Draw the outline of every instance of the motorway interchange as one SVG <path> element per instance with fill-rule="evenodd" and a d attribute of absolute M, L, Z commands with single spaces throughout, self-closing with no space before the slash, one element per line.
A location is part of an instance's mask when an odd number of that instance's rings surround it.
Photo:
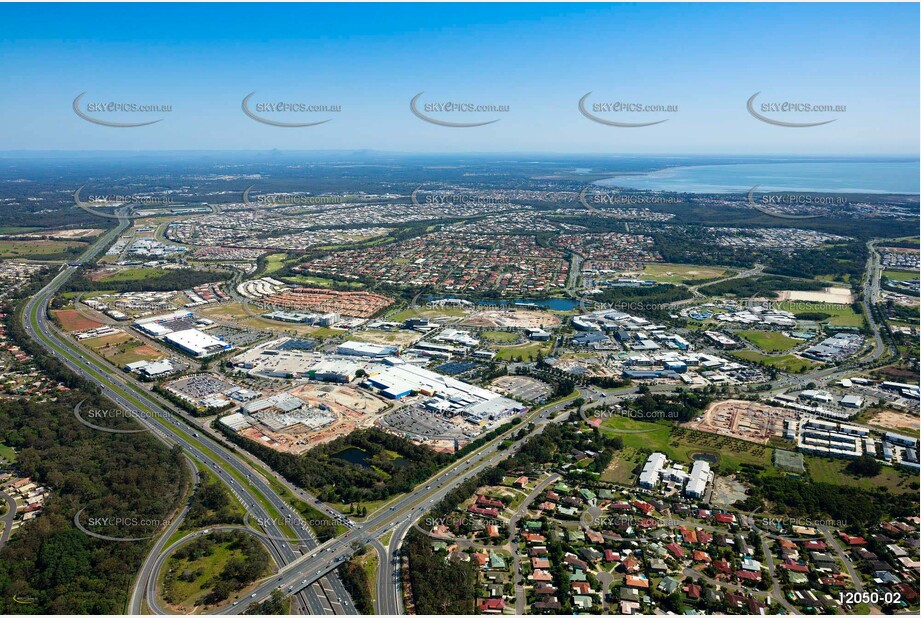
<path fill-rule="evenodd" d="M 228 604 L 213 613 L 243 614 L 252 603 L 266 600 L 277 590 L 296 599 L 292 609 L 314 614 L 357 614 L 345 588 L 333 571 L 362 545 L 369 544 L 381 555 L 381 566 L 376 584 L 378 614 L 402 614 L 402 594 L 397 553 L 406 533 L 433 505 L 457 485 L 515 451 L 497 449 L 503 435 L 439 473 L 417 492 L 395 498 L 359 524 L 350 522 L 309 495 L 285 483 L 285 491 L 306 500 L 327 515 L 348 523 L 349 532 L 319 545 L 310 530 L 267 479 L 272 473 L 208 436 L 199 434 L 200 428 L 185 423 L 182 414 L 123 375 L 115 374 L 105 362 L 69 341 L 48 322 L 47 309 L 50 299 L 84 262 L 90 261 L 128 226 L 129 220 L 121 217 L 118 225 L 98 240 L 79 260 L 66 264 L 50 283 L 28 301 L 23 315 L 26 332 L 81 377 L 99 385 L 107 397 L 127 411 L 164 443 L 181 445 L 189 459 L 213 471 L 245 507 L 250 518 L 262 523 L 262 530 L 249 529 L 259 535 L 279 565 L 279 572 L 258 584 L 249 598 Z M 128 608 L 131 613 L 167 613 L 156 601 L 155 587 L 158 573 L 169 553 L 181 544 L 211 531 L 196 531 L 165 547 L 183 519 L 184 510 L 156 542 L 137 577 Z M 871 245 L 864 302 L 876 345 L 865 360 L 874 361 L 884 353 L 885 348 L 869 308 L 869 300 L 878 289 L 879 267 Z M 564 401 L 528 413 L 519 428 L 534 420 L 534 431 L 539 432 L 568 403 Z M 792 379 L 798 383 L 832 379 L 848 371 L 830 368 Z M 598 392 L 582 392 L 589 406 L 604 404 Z M 393 532 L 386 548 L 378 539 L 389 532 Z M 774 388 L 789 386 L 778 382 Z"/>

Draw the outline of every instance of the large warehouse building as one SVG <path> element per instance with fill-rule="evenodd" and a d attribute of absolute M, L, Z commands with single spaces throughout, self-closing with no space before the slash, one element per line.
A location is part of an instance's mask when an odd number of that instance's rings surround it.
<path fill-rule="evenodd" d="M 196 329 L 188 329 L 182 331 L 172 332 L 163 336 L 163 340 L 186 353 L 192 356 L 201 358 L 220 353 L 224 351 L 232 349 L 233 345 Z"/>

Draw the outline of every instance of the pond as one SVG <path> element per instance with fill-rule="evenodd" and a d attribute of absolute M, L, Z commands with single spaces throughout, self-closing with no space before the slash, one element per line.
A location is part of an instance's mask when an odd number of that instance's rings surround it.
<path fill-rule="evenodd" d="M 332 456 L 338 458 L 353 464 L 359 465 L 363 467 L 370 467 L 369 458 L 370 460 L 370 455 L 363 450 L 356 447 L 350 447 Z"/>
<path fill-rule="evenodd" d="M 707 462 L 712 465 L 716 465 L 718 463 L 719 459 L 718 455 L 709 453 L 694 453 L 691 457 L 693 461 L 702 460 Z"/>
<path fill-rule="evenodd" d="M 359 448 L 353 446 L 345 449 L 333 455 L 333 457 L 346 461 L 353 464 L 368 468 L 372 467 L 371 459 L 372 455 Z M 395 456 L 390 462 L 395 468 L 403 468 L 409 465 L 409 461 L 403 457 Z"/>

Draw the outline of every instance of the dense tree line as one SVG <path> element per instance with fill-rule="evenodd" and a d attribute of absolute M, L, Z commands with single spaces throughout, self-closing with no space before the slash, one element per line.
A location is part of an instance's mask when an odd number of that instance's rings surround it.
<path fill-rule="evenodd" d="M 664 394 L 655 394 L 647 392 L 626 403 L 630 411 L 630 417 L 645 420 L 655 420 L 666 419 L 678 422 L 687 422 L 695 417 L 713 401 L 712 395 L 702 391 L 690 391 L 682 389 L 674 393 Z"/>
<path fill-rule="evenodd" d="M 80 269 L 62 288 L 62 292 L 107 290 L 119 292 L 164 291 L 185 290 L 200 285 L 228 280 L 233 274 L 226 271 L 204 271 L 188 269 L 176 270 L 164 270 L 161 276 L 149 278 L 142 278 L 134 280 L 105 280 L 95 281 L 87 277 L 85 269 Z"/>
<path fill-rule="evenodd" d="M 637 287 L 608 287 L 597 298 L 602 302 L 616 309 L 621 308 L 626 312 L 646 312 L 660 309 L 662 305 L 691 298 L 692 294 L 684 287 L 668 284 L 658 284 L 660 285 Z"/>
<path fill-rule="evenodd" d="M 74 515 L 83 508 L 88 517 L 135 517 L 165 522 L 177 506 L 186 482 L 181 451 L 168 449 L 148 434 L 113 434 L 93 430 L 78 422 L 72 408 L 85 397 L 84 408 L 112 409 L 114 405 L 90 393 L 74 394 L 51 403 L 35 403 L 24 399 L 0 402 L 0 434 L 6 444 L 17 449 L 19 472 L 52 490 L 41 516 L 18 531 L 0 553 L 0 613 L 114 614 L 123 612 L 134 575 L 149 549 L 149 542 L 113 542 L 90 537 L 74 527 Z M 122 527 L 93 530 L 113 535 L 139 537 L 156 533 L 158 528 Z M 14 598 L 28 600 L 25 605 L 15 602 Z"/>
<path fill-rule="evenodd" d="M 885 516 L 896 517 L 917 515 L 917 494 L 905 493 L 894 495 L 881 486 L 868 491 L 854 486 L 814 482 L 786 476 L 767 475 L 752 477 L 753 487 L 745 505 L 755 509 L 766 501 L 771 502 L 772 510 L 798 517 L 809 517 L 816 520 L 829 519 L 852 525 L 871 525 L 877 523 Z"/>
<path fill-rule="evenodd" d="M 774 275 L 764 275 L 723 281 L 703 287 L 700 291 L 709 296 L 722 296 L 731 294 L 743 298 L 759 296 L 772 298 L 777 296 L 776 291 L 783 290 L 817 291 L 824 289 L 828 284 L 815 281 L 802 281 Z"/>
<path fill-rule="evenodd" d="M 419 615 L 467 615 L 475 613 L 477 570 L 471 562 L 448 562 L 442 554 L 435 552 L 428 537 L 414 528 L 409 531 L 403 547 L 409 560 L 409 573 L 415 604 L 415 613 Z"/>
<path fill-rule="evenodd" d="M 203 474 L 199 485 L 190 500 L 189 509 L 182 524 L 182 529 L 187 530 L 222 524 L 243 524 L 243 518 L 235 508 L 234 502 L 225 486 L 217 478 L 210 474 Z"/>
<path fill-rule="evenodd" d="M 374 614 L 374 607 L 371 592 L 372 583 L 370 582 L 366 571 L 361 564 L 353 559 L 340 566 L 337 571 L 342 582 L 347 591 L 354 601 L 355 607 L 361 615 L 370 615 Z"/>
<path fill-rule="evenodd" d="M 396 494 L 410 491 L 453 459 L 452 455 L 433 452 L 428 448 L 374 428 L 362 429 L 323 445 L 315 446 L 306 456 L 280 452 L 240 436 L 216 423 L 232 441 L 253 453 L 292 482 L 315 493 L 321 500 L 348 503 L 354 503 L 380 500 Z M 352 446 L 365 452 L 367 465 L 354 464 L 334 455 Z M 395 453 L 403 460 L 394 460 L 387 451 Z"/>
<path fill-rule="evenodd" d="M 778 252 L 772 253 L 766 261 L 766 272 L 795 277 L 815 277 L 821 275 L 831 276 L 838 281 L 843 281 L 847 277 L 860 278 L 863 274 L 868 256 L 866 245 L 861 242 L 852 242 L 822 247 L 798 250 L 790 253 Z"/>

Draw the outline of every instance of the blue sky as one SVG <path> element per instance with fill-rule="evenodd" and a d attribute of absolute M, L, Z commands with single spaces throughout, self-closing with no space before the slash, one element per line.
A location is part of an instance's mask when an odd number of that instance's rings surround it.
<path fill-rule="evenodd" d="M 919 153 L 919 8 L 917 4 L 491 4 L 302 5 L 284 4 L 167 4 L 25 5 L 0 4 L 0 64 L 6 87 L 0 95 L 0 149 L 124 150 L 241 149 L 370 149 L 417 152 L 485 152 L 827 154 L 848 155 Z M 164 118 L 156 125 L 129 129 L 97 126 L 74 115 L 71 101 L 83 91 L 86 101 L 172 105 L 171 113 L 97 115 L 122 122 Z M 255 90 L 254 100 L 340 105 L 341 113 L 263 115 L 285 121 L 334 120 L 316 127 L 280 128 L 258 123 L 241 113 L 241 99 Z M 410 113 L 409 99 L 424 91 L 422 102 L 455 101 L 509 106 L 508 113 L 437 115 L 450 121 L 502 120 L 479 128 L 449 128 L 426 123 Z M 807 128 L 779 127 L 756 120 L 746 110 L 746 99 L 760 90 L 759 102 L 798 102 L 846 105 L 846 112 L 773 116 L 784 121 L 837 120 L 829 125 Z M 578 100 L 591 90 L 590 101 L 677 105 L 677 113 L 597 114 L 605 118 L 638 122 L 668 118 L 667 123 L 641 128 L 608 127 L 591 121 L 578 112 Z"/>

